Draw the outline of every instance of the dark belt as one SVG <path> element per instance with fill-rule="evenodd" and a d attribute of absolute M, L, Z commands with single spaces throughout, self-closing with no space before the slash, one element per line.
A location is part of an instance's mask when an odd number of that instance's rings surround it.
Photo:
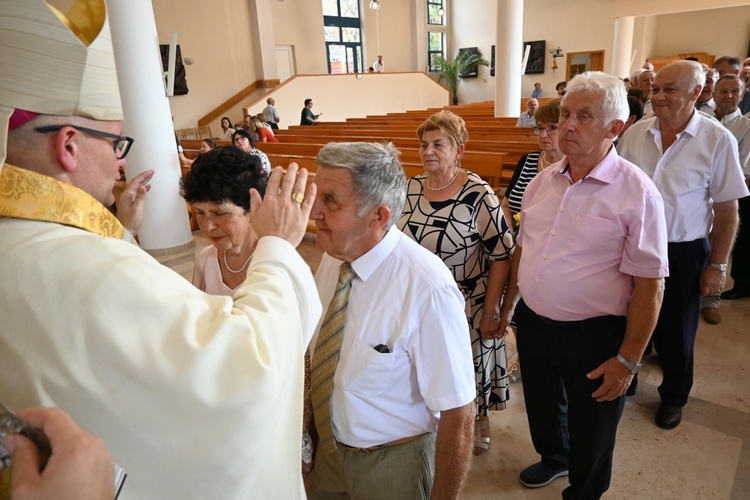
<path fill-rule="evenodd" d="M 619 317 L 617 316 L 609 315 L 596 317 L 575 321 L 561 321 L 555 320 L 538 315 L 537 316 L 540 321 L 549 326 L 552 326 L 557 328 L 570 329 L 586 327 L 595 325 L 599 323 L 609 321 L 614 318 Z"/>
<path fill-rule="evenodd" d="M 344 447 L 349 450 L 357 451 L 365 453 L 381 450 L 385 448 L 391 447 L 407 443 L 418 439 L 426 435 L 427 433 L 421 434 L 396 440 L 386 443 L 366 448 L 351 447 L 343 443 L 338 442 Z"/>

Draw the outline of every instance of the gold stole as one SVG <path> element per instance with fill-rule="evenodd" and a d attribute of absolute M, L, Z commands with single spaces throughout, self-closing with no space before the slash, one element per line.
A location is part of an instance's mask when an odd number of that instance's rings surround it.
<path fill-rule="evenodd" d="M 53 222 L 75 227 L 106 237 L 121 239 L 124 235 L 124 228 L 114 215 L 98 201 L 84 191 L 74 186 L 41 174 L 26 169 L 15 167 L 6 163 L 0 172 L 0 218 L 4 217 Z"/>

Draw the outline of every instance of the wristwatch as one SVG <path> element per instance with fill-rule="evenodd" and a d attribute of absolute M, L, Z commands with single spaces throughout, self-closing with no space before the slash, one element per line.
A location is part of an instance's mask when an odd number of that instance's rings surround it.
<path fill-rule="evenodd" d="M 729 266 L 725 263 L 710 263 L 707 265 L 718 270 L 722 272 L 726 272 Z"/>
<path fill-rule="evenodd" d="M 622 356 L 618 353 L 615 358 L 621 363 L 633 374 L 637 374 L 640 369 L 642 365 L 641 363 L 634 363 L 629 361 Z"/>

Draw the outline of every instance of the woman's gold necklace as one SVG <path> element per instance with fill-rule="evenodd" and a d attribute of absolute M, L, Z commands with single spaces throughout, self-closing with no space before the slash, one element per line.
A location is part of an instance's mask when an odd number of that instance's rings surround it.
<path fill-rule="evenodd" d="M 429 181 L 430 180 L 426 180 L 425 184 L 428 189 L 432 191 L 440 191 L 446 189 L 452 185 L 458 176 L 461 170 L 460 168 L 457 168 L 455 173 L 449 182 L 443 186 L 439 187 L 434 187 L 430 186 Z"/>
<path fill-rule="evenodd" d="M 241 273 L 247 266 L 252 258 L 254 254 L 254 252 L 250 255 L 242 266 L 239 270 L 233 270 L 229 265 L 227 259 L 227 251 L 225 251 L 223 257 L 223 261 L 226 268 L 230 273 L 237 274 Z"/>

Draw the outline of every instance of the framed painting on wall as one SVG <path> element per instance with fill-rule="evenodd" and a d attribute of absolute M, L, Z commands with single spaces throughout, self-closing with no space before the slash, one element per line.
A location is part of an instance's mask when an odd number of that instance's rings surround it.
<path fill-rule="evenodd" d="M 461 78 L 472 78 L 478 76 L 478 66 L 475 66 L 464 74 L 460 74 Z M 479 54 L 479 51 L 477 47 L 472 47 L 468 48 L 459 48 L 459 54 L 466 52 L 472 53 Z"/>
<path fill-rule="evenodd" d="M 545 70 L 545 63 L 546 41 L 541 40 L 539 41 L 524 42 L 524 54 L 528 45 L 530 47 L 528 60 L 527 61 L 525 70 L 525 74 L 542 74 Z"/>

